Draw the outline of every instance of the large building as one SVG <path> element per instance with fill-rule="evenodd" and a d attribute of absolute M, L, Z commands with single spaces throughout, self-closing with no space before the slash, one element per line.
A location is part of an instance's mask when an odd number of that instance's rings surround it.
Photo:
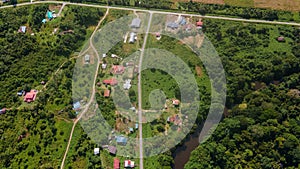
<path fill-rule="evenodd" d="M 141 24 L 141 19 L 137 18 L 134 18 L 131 23 L 130 27 L 133 28 L 139 28 Z"/>

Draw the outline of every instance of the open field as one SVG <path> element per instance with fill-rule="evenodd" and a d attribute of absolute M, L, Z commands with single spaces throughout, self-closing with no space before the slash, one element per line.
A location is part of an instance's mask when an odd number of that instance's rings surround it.
<path fill-rule="evenodd" d="M 208 4 L 223 4 L 235 6 L 246 7 L 266 8 L 268 8 L 278 10 L 295 11 L 299 11 L 300 9 L 300 1 L 298 0 L 193 0 L 193 2 L 205 3 Z M 176 3 L 177 2 L 189 2 L 189 0 L 173 0 L 172 2 Z"/>

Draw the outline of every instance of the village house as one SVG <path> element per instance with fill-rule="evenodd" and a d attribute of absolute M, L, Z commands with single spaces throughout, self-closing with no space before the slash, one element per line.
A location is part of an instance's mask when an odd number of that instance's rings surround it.
<path fill-rule="evenodd" d="M 114 169 L 120 169 L 120 160 L 117 158 L 115 158 L 114 161 Z"/>
<path fill-rule="evenodd" d="M 81 105 L 79 101 L 78 101 L 73 104 L 73 108 L 75 111 L 79 111 L 81 107 Z"/>
<path fill-rule="evenodd" d="M 110 154 L 115 155 L 117 151 L 117 148 L 114 146 L 108 146 L 108 150 Z"/>
<path fill-rule="evenodd" d="M 19 91 L 17 93 L 18 96 L 23 96 L 25 93 L 25 91 L 23 90 Z"/>
<path fill-rule="evenodd" d="M 94 155 L 98 155 L 100 152 L 100 148 L 94 148 Z"/>
<path fill-rule="evenodd" d="M 134 162 L 134 161 L 129 160 L 125 160 L 124 163 L 124 167 L 127 168 L 134 168 L 135 167 Z"/>
<path fill-rule="evenodd" d="M 114 74 L 123 74 L 125 70 L 125 68 L 123 66 L 119 65 L 113 65 L 112 68 L 111 73 Z"/>
<path fill-rule="evenodd" d="M 31 91 L 26 93 L 24 97 L 24 101 L 29 103 L 35 100 L 36 98 L 37 91 L 35 90 L 31 90 Z"/>
<path fill-rule="evenodd" d="M 107 68 L 107 64 L 103 63 L 102 65 L 102 69 L 106 69 Z"/>
<path fill-rule="evenodd" d="M 126 90 L 129 90 L 131 87 L 131 79 L 129 79 L 125 80 L 125 83 L 123 84 L 123 88 Z"/>
<path fill-rule="evenodd" d="M 173 30 L 178 28 L 180 26 L 175 22 L 168 22 L 167 25 L 167 27 L 173 29 Z"/>
<path fill-rule="evenodd" d="M 111 79 L 107 79 L 103 80 L 103 84 L 108 85 L 109 85 L 113 86 L 118 84 L 118 81 L 116 79 L 112 78 Z"/>
<path fill-rule="evenodd" d="M 90 62 L 90 55 L 86 54 L 84 58 L 85 62 L 85 64 L 89 64 Z"/>
<path fill-rule="evenodd" d="M 196 25 L 198 29 L 201 29 L 203 26 L 203 22 L 202 21 L 198 21 L 197 23 L 196 21 Z"/>
<path fill-rule="evenodd" d="M 129 43 L 134 43 L 136 39 L 137 38 L 136 33 L 132 32 L 130 34 Z"/>
<path fill-rule="evenodd" d="M 28 27 L 24 26 L 20 26 L 19 30 L 17 31 L 21 33 L 26 33 L 26 28 Z"/>
<path fill-rule="evenodd" d="M 278 42 L 284 42 L 285 40 L 285 38 L 283 36 L 279 36 L 277 39 Z"/>
<path fill-rule="evenodd" d="M 134 18 L 131 23 L 130 27 L 132 28 L 136 28 L 136 29 L 140 27 L 141 23 L 141 19 L 137 18 Z"/>
<path fill-rule="evenodd" d="M 110 90 L 105 90 L 104 93 L 104 97 L 109 97 L 110 95 Z"/>
<path fill-rule="evenodd" d="M 124 145 L 124 147 L 127 143 L 127 138 L 123 136 L 117 136 L 116 139 L 117 144 L 122 145 Z"/>
<path fill-rule="evenodd" d="M 179 106 L 180 102 L 178 99 L 174 99 L 172 102 L 173 105 L 175 106 Z"/>
<path fill-rule="evenodd" d="M 3 109 L 0 109 L 0 114 L 5 114 L 6 113 L 6 109 L 5 108 L 1 108 Z"/>

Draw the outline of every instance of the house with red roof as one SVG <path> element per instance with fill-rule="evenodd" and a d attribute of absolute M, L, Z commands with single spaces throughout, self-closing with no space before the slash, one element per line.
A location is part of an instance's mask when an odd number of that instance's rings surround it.
<path fill-rule="evenodd" d="M 110 90 L 105 90 L 104 93 L 104 97 L 109 97 L 110 95 Z"/>
<path fill-rule="evenodd" d="M 125 160 L 124 165 L 125 168 L 134 168 L 134 161 L 129 160 Z"/>
<path fill-rule="evenodd" d="M 103 80 L 103 84 L 108 85 L 109 85 L 113 86 L 118 84 L 118 81 L 116 79 L 112 78 L 111 79 L 107 79 Z"/>
<path fill-rule="evenodd" d="M 201 21 L 200 21 L 196 22 L 197 29 L 198 28 L 202 28 L 203 24 L 203 22 Z"/>
<path fill-rule="evenodd" d="M 120 169 L 120 160 L 117 158 L 115 158 L 114 161 L 114 169 Z"/>
<path fill-rule="evenodd" d="M 29 103 L 35 100 L 36 98 L 37 91 L 35 90 L 31 90 L 31 91 L 26 93 L 24 97 L 24 101 Z"/>
<path fill-rule="evenodd" d="M 180 103 L 181 102 L 177 99 L 174 99 L 172 102 L 172 103 L 174 106 L 178 106 Z"/>
<path fill-rule="evenodd" d="M 125 70 L 124 66 L 118 65 L 113 65 L 112 68 L 111 73 L 116 74 L 123 74 Z"/>

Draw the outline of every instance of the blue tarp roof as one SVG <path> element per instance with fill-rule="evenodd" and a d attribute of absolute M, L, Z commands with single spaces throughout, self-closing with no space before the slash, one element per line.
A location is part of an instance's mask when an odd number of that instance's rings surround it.
<path fill-rule="evenodd" d="M 52 19 L 53 17 L 53 15 L 51 11 L 48 11 L 47 13 L 48 19 Z"/>
<path fill-rule="evenodd" d="M 74 102 L 73 107 L 75 110 L 80 108 L 81 106 L 79 101 L 75 103 Z"/>
<path fill-rule="evenodd" d="M 46 23 L 46 19 L 44 19 L 43 18 L 42 23 Z"/>

